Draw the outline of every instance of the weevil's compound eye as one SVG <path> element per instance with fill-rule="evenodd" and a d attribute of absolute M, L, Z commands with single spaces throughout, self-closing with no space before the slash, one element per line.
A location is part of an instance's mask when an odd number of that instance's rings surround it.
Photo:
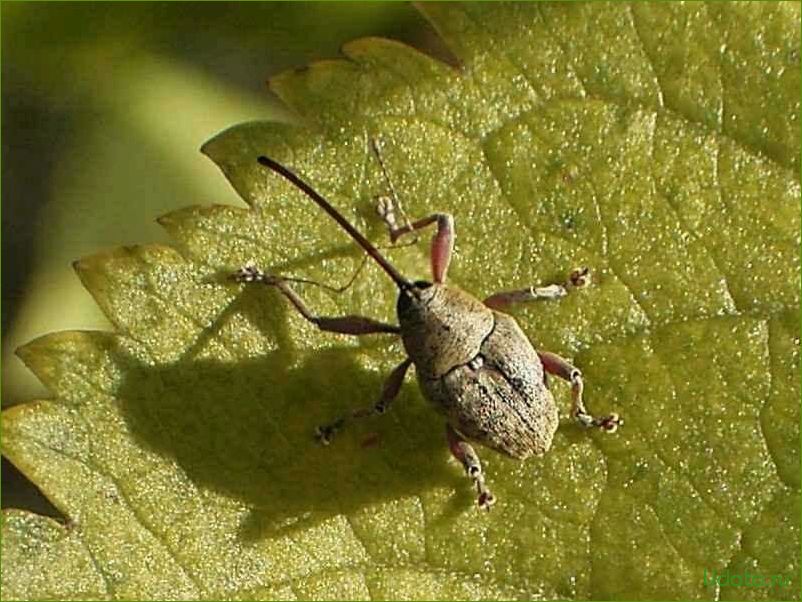
<path fill-rule="evenodd" d="M 415 310 L 415 308 L 420 308 L 422 298 L 427 294 L 421 292 L 433 286 L 431 282 L 421 280 L 413 283 L 412 286 L 402 290 L 399 295 L 397 303 L 397 311 L 399 315 L 403 315 Z"/>

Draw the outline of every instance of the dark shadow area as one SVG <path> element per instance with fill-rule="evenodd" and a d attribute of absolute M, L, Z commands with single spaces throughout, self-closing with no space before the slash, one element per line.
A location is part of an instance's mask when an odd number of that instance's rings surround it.
<path fill-rule="evenodd" d="M 448 452 L 444 434 L 444 421 L 423 401 L 411 372 L 395 404 L 386 415 L 363 419 L 347 426 L 328 447 L 320 445 L 314 439 L 315 426 L 330 422 L 347 411 L 376 402 L 385 376 L 364 369 L 358 362 L 359 349 L 345 346 L 299 356 L 286 332 L 287 302 L 273 290 L 259 288 L 247 289 L 219 318 L 220 325 L 234 312 L 244 312 L 269 338 L 278 342 L 278 349 L 263 356 L 243 361 L 227 362 L 195 358 L 193 350 L 176 363 L 152 367 L 121 353 L 117 360 L 126 376 L 117 396 L 133 433 L 150 449 L 175 459 L 195 484 L 240 500 L 254 509 L 239 533 L 244 541 L 255 541 L 270 533 L 290 530 L 341 512 L 351 512 L 368 503 L 410 495 L 432 484 L 450 483 L 465 490 L 465 504 L 474 503 L 469 483 L 447 463 Z M 212 328 L 203 334 L 194 348 L 201 351 L 216 329 Z M 393 340 L 389 335 L 369 335 L 370 341 L 380 344 Z"/>
<path fill-rule="evenodd" d="M 0 471 L 2 479 L 0 490 L 2 491 L 4 506 L 15 508 L 25 508 L 38 514 L 54 518 L 63 522 L 66 520 L 64 516 L 41 492 L 27 477 L 8 460 L 3 456 Z"/>

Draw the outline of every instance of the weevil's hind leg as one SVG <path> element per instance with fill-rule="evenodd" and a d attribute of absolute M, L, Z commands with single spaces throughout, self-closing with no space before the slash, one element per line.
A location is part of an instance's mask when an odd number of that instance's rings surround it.
<path fill-rule="evenodd" d="M 598 418 L 588 413 L 583 400 L 583 393 L 584 385 L 581 371 L 563 358 L 553 353 L 544 351 L 537 351 L 547 373 L 555 375 L 571 383 L 573 406 L 573 415 L 583 427 L 597 427 L 607 432 L 615 432 L 619 426 L 623 425 L 623 420 L 615 413 Z"/>
<path fill-rule="evenodd" d="M 356 335 L 379 333 L 385 333 L 400 334 L 399 326 L 388 324 L 366 317 L 353 315 L 338 317 L 323 317 L 314 315 L 294 290 L 281 277 L 273 276 L 264 273 L 252 266 L 248 265 L 235 272 L 232 277 L 235 281 L 243 283 L 253 283 L 257 282 L 276 287 L 293 305 L 303 317 L 323 331 L 343 334 Z"/>
<path fill-rule="evenodd" d="M 496 501 L 495 497 L 491 492 L 486 485 L 483 470 L 478 456 L 472 446 L 466 441 L 454 430 L 452 426 L 447 424 L 446 429 L 447 438 L 450 450 L 453 456 L 460 461 L 464 468 L 468 477 L 475 483 L 478 494 L 478 504 L 480 508 L 488 510 Z"/>
<path fill-rule="evenodd" d="M 315 435 L 319 442 L 327 446 L 335 434 L 350 420 L 383 414 L 386 412 L 392 402 L 397 396 L 403 383 L 405 375 L 411 363 L 411 359 L 407 359 L 394 369 L 383 385 L 381 396 L 375 404 L 366 408 L 361 408 L 327 425 L 317 427 Z"/>
<path fill-rule="evenodd" d="M 388 225 L 390 240 L 394 243 L 403 235 L 414 232 L 432 224 L 437 224 L 437 230 L 432 240 L 431 251 L 431 261 L 433 278 L 434 282 L 441 283 L 445 282 L 447 272 L 450 262 L 454 244 L 454 220 L 452 214 L 442 213 L 436 213 L 414 222 L 399 226 L 396 221 L 390 205 L 386 204 L 379 204 L 378 210 L 380 215 Z"/>
<path fill-rule="evenodd" d="M 584 267 L 575 269 L 569 276 L 568 280 L 562 284 L 553 284 L 542 287 L 529 287 L 524 289 L 500 292 L 492 295 L 484 300 L 484 304 L 492 309 L 504 310 L 517 303 L 539 300 L 555 300 L 566 296 L 572 290 L 586 286 L 590 280 L 589 268 Z"/>

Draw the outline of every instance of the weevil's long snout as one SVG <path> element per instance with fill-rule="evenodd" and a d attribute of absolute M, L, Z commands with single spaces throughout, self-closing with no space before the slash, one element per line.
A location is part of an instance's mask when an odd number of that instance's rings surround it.
<path fill-rule="evenodd" d="M 413 288 L 413 284 L 401 275 L 395 267 L 348 221 L 325 199 L 308 184 L 290 170 L 279 163 L 265 156 L 259 156 L 257 160 L 259 164 L 275 171 L 301 190 L 334 219 L 385 271 L 402 291 L 408 291 Z"/>

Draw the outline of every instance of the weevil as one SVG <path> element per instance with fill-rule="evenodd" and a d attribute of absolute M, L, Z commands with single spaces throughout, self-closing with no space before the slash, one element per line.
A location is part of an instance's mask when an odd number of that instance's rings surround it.
<path fill-rule="evenodd" d="M 407 357 L 388 375 L 376 404 L 356 411 L 316 430 L 316 437 L 326 445 L 349 419 L 384 413 L 399 392 L 409 367 L 414 364 L 419 387 L 425 397 L 446 420 L 446 436 L 450 450 L 477 488 L 479 508 L 489 509 L 496 500 L 487 485 L 481 463 L 471 441 L 520 460 L 549 451 L 558 423 L 558 410 L 545 376 L 550 373 L 571 383 L 573 415 L 582 427 L 595 427 L 611 433 L 623 422 L 616 413 L 596 418 L 588 412 L 583 401 L 583 378 L 580 369 L 556 354 L 536 349 L 507 310 L 517 303 L 540 299 L 558 299 L 587 284 L 590 272 L 585 268 L 574 270 L 565 283 L 495 293 L 482 301 L 446 281 L 455 238 L 453 216 L 439 212 L 414 222 L 398 223 L 394 205 L 382 197 L 378 209 L 388 227 L 391 242 L 430 225 L 437 227 L 431 245 L 432 281 L 406 279 L 384 255 L 311 186 L 286 167 L 263 155 L 257 163 L 279 174 L 296 186 L 338 223 L 386 273 L 398 288 L 397 308 L 398 326 L 361 316 L 325 317 L 314 315 L 284 277 L 266 274 L 249 264 L 232 274 L 237 282 L 258 282 L 276 287 L 304 318 L 323 331 L 358 336 L 376 333 L 400 335 Z M 374 142 L 374 150 L 392 190 L 385 166 Z"/>

